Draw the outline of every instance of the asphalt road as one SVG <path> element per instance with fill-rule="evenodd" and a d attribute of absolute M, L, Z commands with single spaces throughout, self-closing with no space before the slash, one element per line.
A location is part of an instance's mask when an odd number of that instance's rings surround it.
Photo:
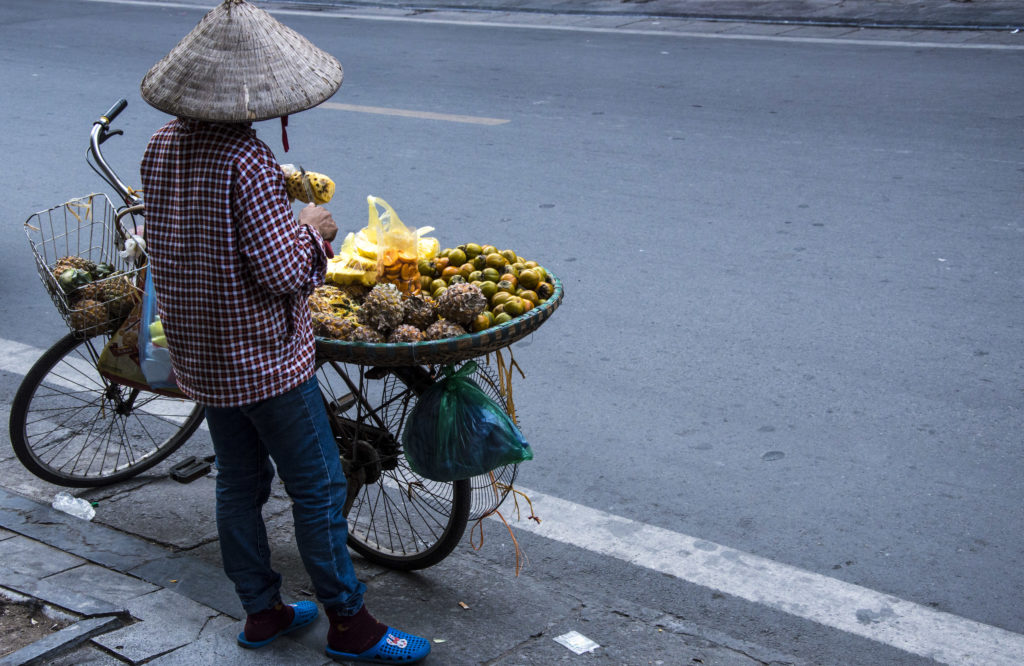
<path fill-rule="evenodd" d="M 257 127 L 281 158 L 332 175 L 339 185 L 331 209 L 343 230 L 365 225 L 367 193 L 386 198 L 408 224 L 435 226 L 443 245 L 487 241 L 537 259 L 565 281 L 566 301 L 553 318 L 514 351 L 526 375 L 514 396 L 537 459 L 522 468 L 521 484 L 547 495 L 797 567 L 1015 633 L 1024 633 L 1024 496 L 1021 479 L 1024 221 L 1024 52 L 881 45 L 715 39 L 353 20 L 291 15 L 280 18 L 338 57 L 347 74 L 334 103 L 506 120 L 494 125 L 334 109 L 315 109 L 291 118 L 287 156 L 274 122 Z M 40 16 L 36 2 L 13 0 L 0 5 L 0 87 L 4 92 L 8 189 L 0 205 L 8 228 L 0 235 L 1 339 L 44 347 L 64 331 L 37 280 L 20 224 L 31 212 L 101 188 L 82 160 L 90 122 L 120 96 L 129 98 L 124 137 L 108 143 L 107 157 L 131 180 L 148 135 L 166 119 L 137 96 L 139 79 L 202 15 L 196 9 L 56 1 Z M 576 547 L 528 537 L 532 577 L 569 579 L 713 625 L 809 660 L 850 653 L 892 661 L 892 650 L 753 604 Z M 21 378 L 4 371 L 0 388 L 9 397 Z"/>

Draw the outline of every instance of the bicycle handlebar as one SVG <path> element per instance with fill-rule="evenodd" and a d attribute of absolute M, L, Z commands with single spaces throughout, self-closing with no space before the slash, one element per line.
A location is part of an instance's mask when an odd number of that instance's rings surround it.
<path fill-rule="evenodd" d="M 113 135 L 124 134 L 122 130 L 109 131 L 110 124 L 124 109 L 127 105 L 127 99 L 119 99 L 107 112 L 94 122 L 90 134 L 89 154 L 95 159 L 97 169 L 102 177 L 114 188 L 129 207 L 139 206 L 143 201 L 135 191 L 120 179 L 102 156 L 100 145 Z"/>
<path fill-rule="evenodd" d="M 117 102 L 97 121 L 107 126 L 121 113 L 127 105 L 127 100 L 122 98 Z"/>

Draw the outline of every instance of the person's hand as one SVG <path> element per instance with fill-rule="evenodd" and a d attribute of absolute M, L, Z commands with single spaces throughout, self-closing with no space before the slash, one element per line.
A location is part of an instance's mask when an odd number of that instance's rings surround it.
<path fill-rule="evenodd" d="M 299 223 L 312 227 L 315 230 L 328 242 L 333 241 L 338 232 L 338 228 L 331 214 L 324 208 L 310 204 L 300 210 L 299 215 Z"/>

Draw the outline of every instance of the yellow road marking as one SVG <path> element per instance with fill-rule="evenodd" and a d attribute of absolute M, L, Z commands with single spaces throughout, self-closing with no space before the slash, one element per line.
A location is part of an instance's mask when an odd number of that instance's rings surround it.
<path fill-rule="evenodd" d="M 501 125 L 511 121 L 507 119 L 493 118 L 439 113 L 370 106 L 355 105 L 330 102 L 321 103 L 320 108 L 326 108 L 336 110 L 415 118 L 485 125 Z"/>

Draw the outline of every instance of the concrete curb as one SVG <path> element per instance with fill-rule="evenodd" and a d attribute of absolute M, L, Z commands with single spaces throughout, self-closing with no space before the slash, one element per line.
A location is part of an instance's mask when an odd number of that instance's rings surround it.
<path fill-rule="evenodd" d="M 300 7 L 308 9 L 379 9 L 422 14 L 438 12 L 537 14 L 571 16 L 606 16 L 638 19 L 676 19 L 698 21 L 742 23 L 764 23 L 800 26 L 925 30 L 998 31 L 1024 30 L 1024 5 L 1010 0 L 981 0 L 977 2 L 953 2 L 945 0 L 891 0 L 887 2 L 856 0 L 834 3 L 817 0 L 738 0 L 726 3 L 710 0 L 573 0 L 554 3 L 537 0 L 308 0 L 273 0 L 259 3 L 267 7 Z"/>

